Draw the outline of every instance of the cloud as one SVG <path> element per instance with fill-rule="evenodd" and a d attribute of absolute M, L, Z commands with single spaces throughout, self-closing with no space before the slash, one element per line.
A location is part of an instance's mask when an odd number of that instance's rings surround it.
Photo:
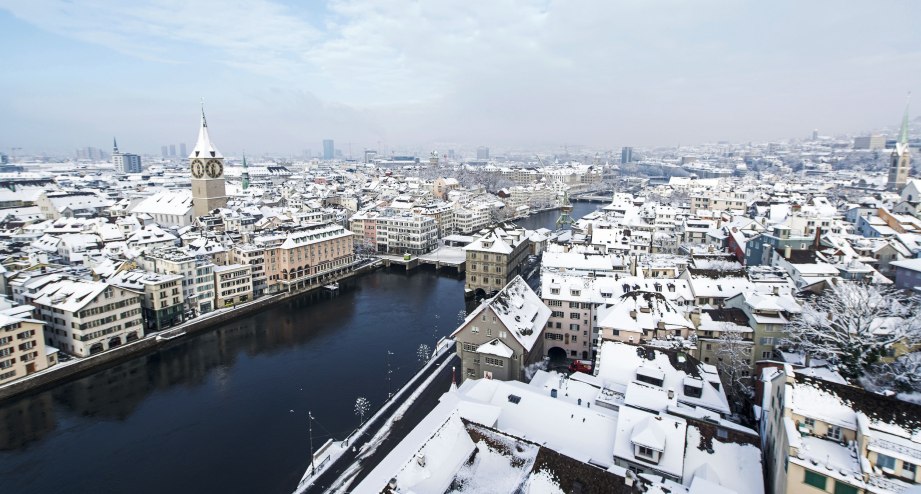
<path fill-rule="evenodd" d="M 826 1 L 742 3 L 728 0 L 680 1 L 505 0 L 416 2 L 393 0 L 333 0 L 321 5 L 284 4 L 276 1 L 152 0 L 133 2 L 90 0 L 23 2 L 0 0 L 14 15 L 53 33 L 97 44 L 156 63 L 176 64 L 182 71 L 209 73 L 225 90 L 225 98 L 252 97 L 252 101 L 235 101 L 232 107 L 254 122 L 275 122 L 281 130 L 251 129 L 251 136 L 276 145 L 287 128 L 309 140 L 321 136 L 424 145 L 429 142 L 588 144 L 599 146 L 671 144 L 721 139 L 744 140 L 804 135 L 813 128 L 859 131 L 888 121 L 890 103 L 897 119 L 905 89 L 921 90 L 921 34 L 910 24 L 920 11 L 918 2 L 898 2 L 880 11 Z"/>

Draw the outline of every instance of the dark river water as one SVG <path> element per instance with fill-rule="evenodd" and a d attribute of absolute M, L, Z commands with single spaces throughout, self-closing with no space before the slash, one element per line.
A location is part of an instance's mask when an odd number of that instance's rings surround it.
<path fill-rule="evenodd" d="M 412 272 L 378 271 L 344 283 L 338 295 L 321 293 L 278 304 L 257 314 L 240 318 L 206 333 L 180 338 L 170 347 L 45 391 L 0 403 L 0 493 L 99 492 L 166 493 L 218 492 L 291 493 L 309 462 L 307 411 L 315 416 L 314 446 L 322 444 L 330 435 L 341 439 L 359 424 L 353 405 L 360 395 L 370 400 L 374 410 L 419 368 L 419 345 L 432 346 L 455 328 L 464 305 L 462 278 L 421 268 Z M 526 226 L 551 228 L 559 213 L 548 210 L 518 223 Z M 594 210 L 599 204 L 575 203 L 574 218 Z"/>

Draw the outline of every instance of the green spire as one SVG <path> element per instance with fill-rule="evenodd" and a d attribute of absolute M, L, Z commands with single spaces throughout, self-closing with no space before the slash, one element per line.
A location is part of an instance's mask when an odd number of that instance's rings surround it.
<path fill-rule="evenodd" d="M 249 179 L 248 168 L 245 156 L 245 151 L 243 154 L 243 165 L 242 182 L 242 186 L 243 190 L 247 190 L 249 186 L 250 181 Z"/>

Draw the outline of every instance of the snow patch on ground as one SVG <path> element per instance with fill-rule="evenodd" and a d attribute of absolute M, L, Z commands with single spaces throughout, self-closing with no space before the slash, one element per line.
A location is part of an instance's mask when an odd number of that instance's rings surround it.
<path fill-rule="evenodd" d="M 463 465 L 457 472 L 447 493 L 489 493 L 504 494 L 517 491 L 526 482 L 540 447 L 535 445 L 517 441 L 494 434 L 491 438 L 492 445 L 481 439 L 477 444 L 478 449 L 472 461 Z"/>
<path fill-rule="evenodd" d="M 528 481 L 527 487 L 524 491 L 528 494 L 566 494 L 559 485 L 558 480 L 554 475 L 547 471 L 538 471 L 531 475 Z"/>

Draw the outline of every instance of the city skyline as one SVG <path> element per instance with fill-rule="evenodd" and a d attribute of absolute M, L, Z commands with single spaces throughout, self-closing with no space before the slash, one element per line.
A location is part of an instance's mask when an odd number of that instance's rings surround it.
<path fill-rule="evenodd" d="M 344 153 L 351 142 L 353 158 L 365 148 L 425 147 L 439 143 L 500 147 L 557 146 L 570 143 L 597 148 L 660 146 L 720 141 L 765 141 L 809 135 L 814 127 L 824 136 L 897 126 L 907 91 L 918 90 L 921 77 L 921 35 L 911 25 L 921 6 L 911 2 L 892 2 L 889 10 L 869 11 L 860 5 L 831 3 L 747 5 L 718 2 L 691 5 L 675 1 L 662 9 L 638 4 L 576 6 L 551 2 L 417 5 L 354 1 L 302 6 L 266 1 L 243 5 L 203 2 L 185 5 L 156 0 L 139 4 L 63 2 L 23 3 L 0 2 L 0 33 L 8 74 L 0 86 L 11 97 L 0 103 L 2 147 L 68 153 L 91 144 L 100 146 L 117 134 L 131 153 L 156 154 L 163 143 L 180 142 L 197 120 L 197 102 L 203 95 L 222 140 L 253 151 L 295 154 L 319 150 L 323 139 L 334 139 Z"/>

